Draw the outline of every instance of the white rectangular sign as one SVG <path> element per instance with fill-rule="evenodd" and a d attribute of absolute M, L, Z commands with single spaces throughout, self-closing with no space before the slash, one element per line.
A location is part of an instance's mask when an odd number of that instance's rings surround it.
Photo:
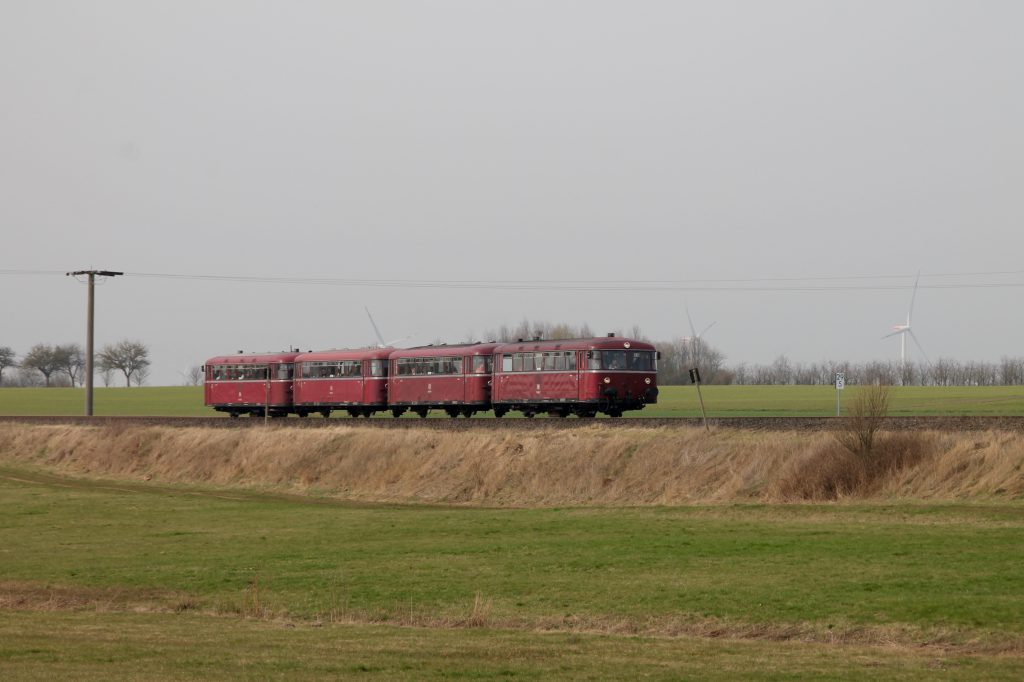
<path fill-rule="evenodd" d="M 836 390 L 843 390 L 845 385 L 845 373 L 840 372 L 835 374 L 835 386 Z"/>

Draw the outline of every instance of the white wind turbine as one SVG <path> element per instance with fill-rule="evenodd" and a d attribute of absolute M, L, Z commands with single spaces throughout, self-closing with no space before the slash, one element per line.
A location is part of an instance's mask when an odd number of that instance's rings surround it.
<path fill-rule="evenodd" d="M 692 336 L 688 337 L 683 337 L 683 341 L 689 341 L 692 349 L 691 355 L 696 363 L 701 350 L 700 346 L 701 340 L 705 333 L 717 323 L 714 321 L 705 327 L 699 334 L 697 333 L 687 303 L 685 309 Z"/>
<path fill-rule="evenodd" d="M 906 363 L 906 356 L 907 336 L 909 335 L 911 339 L 920 351 L 926 362 L 929 362 L 927 355 L 918 340 L 912 329 L 911 322 L 914 303 L 918 287 L 920 272 L 918 272 L 914 285 L 905 324 L 900 324 L 894 325 L 890 333 L 883 336 L 883 339 L 898 335 L 900 336 L 900 366 L 902 370 Z"/>
<path fill-rule="evenodd" d="M 388 342 L 385 341 L 372 316 L 367 306 L 363 306 L 379 342 L 377 348 L 390 348 L 395 344 L 406 340 L 412 337 L 411 335 Z"/>

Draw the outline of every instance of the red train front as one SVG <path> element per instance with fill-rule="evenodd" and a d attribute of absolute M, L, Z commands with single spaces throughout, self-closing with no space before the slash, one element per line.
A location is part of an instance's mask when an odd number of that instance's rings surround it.
<path fill-rule="evenodd" d="M 601 412 L 617 418 L 626 410 L 636 410 L 657 402 L 657 350 L 650 343 L 610 336 L 599 338 L 552 341 L 533 340 L 501 345 L 496 348 L 492 398 L 495 415 L 500 417 L 510 410 L 518 410 L 530 417 L 543 412 L 563 417 L 575 414 L 581 417 L 592 417 Z"/>
<path fill-rule="evenodd" d="M 390 348 L 355 350 L 337 350 L 305 353 L 295 358 L 295 376 L 294 399 L 295 412 L 301 417 L 317 411 L 327 418 L 333 409 L 344 409 L 353 417 L 369 417 L 376 412 L 388 409 L 387 390 Z"/>
<path fill-rule="evenodd" d="M 496 343 L 431 346 L 393 351 L 390 356 L 389 405 L 395 418 L 409 410 L 424 418 L 431 409 L 442 409 L 451 417 L 463 416 L 470 417 L 477 412 L 490 410 L 492 358 Z"/>
<path fill-rule="evenodd" d="M 245 355 L 241 354 L 215 357 L 205 361 L 204 403 L 218 411 L 226 412 L 232 417 L 237 417 L 241 414 L 263 417 L 265 408 L 273 418 L 286 416 L 293 410 L 293 362 L 298 352 Z"/>

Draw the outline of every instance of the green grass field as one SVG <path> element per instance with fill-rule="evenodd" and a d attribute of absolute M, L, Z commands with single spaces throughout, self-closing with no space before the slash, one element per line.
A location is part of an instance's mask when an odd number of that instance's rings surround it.
<path fill-rule="evenodd" d="M 702 388 L 709 416 L 828 416 L 836 413 L 836 391 L 830 386 L 708 386 Z M 1007 387 L 893 387 L 890 404 L 892 415 L 1024 415 L 1024 386 Z M 96 415 L 153 416 L 211 416 L 221 414 L 204 407 L 202 387 L 144 387 L 140 388 L 96 388 L 94 407 Z M 82 415 L 84 404 L 84 390 L 64 388 L 0 388 L 0 415 Z M 668 386 L 663 387 L 659 403 L 626 415 L 656 417 L 700 416 L 699 405 L 695 387 Z M 858 389 L 852 386 L 843 391 L 842 400 L 845 405 L 851 403 Z M 433 416 L 444 416 L 440 411 Z"/>
<path fill-rule="evenodd" d="M 736 506 L 638 509 L 505 509 L 356 505 L 251 493 L 81 481 L 6 467 L 0 470 L 0 676 L 9 679 L 73 678 L 77 679 L 367 676 L 383 679 L 619 679 L 646 676 L 655 679 L 1020 679 L 1024 674 L 1024 582 L 1019 551 L 1024 544 L 1024 504 L 953 504 Z M 771 633 L 788 633 L 780 642 L 770 641 Z"/>

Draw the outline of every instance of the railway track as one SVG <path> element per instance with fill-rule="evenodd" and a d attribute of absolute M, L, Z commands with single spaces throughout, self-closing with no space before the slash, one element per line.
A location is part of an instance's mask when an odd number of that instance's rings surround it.
<path fill-rule="evenodd" d="M 316 428 L 354 426 L 387 429 L 430 429 L 444 431 L 473 431 L 482 429 L 533 430 L 558 430 L 595 427 L 612 429 L 633 428 L 686 428 L 703 427 L 700 418 L 629 418 L 611 419 L 503 418 L 452 419 L 448 418 L 378 418 L 370 419 L 336 418 L 327 419 L 311 417 L 307 418 L 270 419 L 270 428 Z M 16 423 L 44 425 L 142 426 L 233 428 L 263 428 L 264 420 L 260 418 L 189 417 L 119 416 L 88 417 L 79 416 L 0 416 L 0 423 Z M 1024 432 L 1024 416 L 898 416 L 886 418 L 881 430 L 896 431 L 915 431 L 930 430 L 951 432 L 997 430 Z M 726 428 L 759 431 L 832 431 L 851 427 L 847 418 L 832 417 L 727 417 L 709 418 L 708 423 L 713 428 Z"/>

